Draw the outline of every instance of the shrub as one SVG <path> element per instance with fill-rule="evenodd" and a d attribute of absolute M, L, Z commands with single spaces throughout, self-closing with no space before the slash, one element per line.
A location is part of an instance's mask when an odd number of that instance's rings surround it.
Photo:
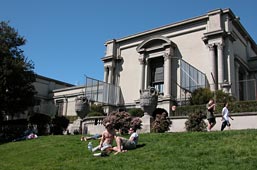
<path fill-rule="evenodd" d="M 123 111 L 122 112 L 114 111 L 115 112 L 111 112 L 106 118 L 104 118 L 103 122 L 104 126 L 107 122 L 111 122 L 109 123 L 113 124 L 114 128 L 118 130 L 122 133 L 127 133 L 129 128 L 132 127 L 132 126 L 138 128 L 136 129 L 140 129 L 141 127 L 141 123 L 142 123 L 140 119 L 135 117 L 132 117 L 130 114 L 130 113 Z"/>
<path fill-rule="evenodd" d="M 144 116 L 144 111 L 140 108 L 130 108 L 132 109 L 128 109 L 128 113 L 129 112 L 131 116 L 136 117 L 140 117 Z"/>
<path fill-rule="evenodd" d="M 96 116 L 104 116 L 104 111 L 102 106 L 100 105 L 92 104 L 90 107 L 90 111 L 87 116 L 89 117 Z"/>
<path fill-rule="evenodd" d="M 186 129 L 188 131 L 205 131 L 207 126 L 205 122 L 204 121 L 205 114 L 201 112 L 197 113 L 190 113 L 188 119 L 185 123 Z"/>
<path fill-rule="evenodd" d="M 214 98 L 216 103 L 224 103 L 224 101 L 227 101 L 232 102 L 236 100 L 235 97 L 231 96 L 230 94 L 226 93 L 221 90 L 218 90 L 214 92 L 216 93 L 212 92 L 209 88 L 199 88 L 193 91 L 189 100 L 191 105 L 199 105 L 208 103 L 209 99 Z"/>
<path fill-rule="evenodd" d="M 14 120 L 10 120 L 1 122 L 0 127 L 0 144 L 5 142 L 9 142 L 16 138 L 20 137 L 27 128 L 28 122 L 26 119 L 18 119 Z"/>
<path fill-rule="evenodd" d="M 155 119 L 152 124 L 152 132 L 158 133 L 162 133 L 168 131 L 172 123 L 170 120 L 169 118 L 168 120 L 168 113 L 165 111 L 161 112 L 163 113 L 156 113 L 155 118 Z"/>
<path fill-rule="evenodd" d="M 225 101 L 232 102 L 236 100 L 235 97 L 231 96 L 230 94 L 226 93 L 221 90 L 217 90 L 215 93 L 216 97 L 215 96 L 216 101 L 214 102 L 219 103 L 224 103 Z"/>
<path fill-rule="evenodd" d="M 89 112 L 87 116 L 89 117 L 98 116 L 103 116 L 103 113 L 92 111 L 94 112 Z"/>
<path fill-rule="evenodd" d="M 67 117 L 61 116 L 56 116 L 52 121 L 53 126 L 51 130 L 54 135 L 62 135 L 64 130 L 66 130 L 69 124 L 69 119 L 65 118 Z"/>
<path fill-rule="evenodd" d="M 193 105 L 199 105 L 208 103 L 209 99 L 212 98 L 213 98 L 213 92 L 211 92 L 211 90 L 207 88 L 199 88 L 193 91 L 189 100 L 190 100 L 190 104 Z"/>
<path fill-rule="evenodd" d="M 49 125 L 51 121 L 51 117 L 45 114 L 41 114 L 37 113 L 33 115 L 29 118 L 29 122 L 32 124 L 36 124 L 37 126 L 38 135 L 46 135 L 47 133 L 47 125 Z"/>

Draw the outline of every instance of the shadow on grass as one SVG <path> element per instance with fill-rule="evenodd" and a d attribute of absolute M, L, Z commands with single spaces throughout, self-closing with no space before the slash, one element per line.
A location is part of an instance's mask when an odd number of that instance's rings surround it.
<path fill-rule="evenodd" d="M 147 144 L 137 144 L 136 149 L 139 148 L 143 147 Z"/>

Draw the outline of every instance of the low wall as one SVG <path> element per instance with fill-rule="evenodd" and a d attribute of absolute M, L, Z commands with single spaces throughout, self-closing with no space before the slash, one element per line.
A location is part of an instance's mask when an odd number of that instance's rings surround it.
<path fill-rule="evenodd" d="M 231 125 L 230 130 L 234 130 L 251 129 L 257 129 L 257 114 L 256 112 L 252 112 L 250 113 L 237 113 L 231 114 L 231 115 L 234 120 L 230 120 Z M 171 121 L 172 121 L 172 125 L 169 132 L 186 132 L 185 123 L 187 121 L 187 117 L 186 116 L 184 117 L 170 117 Z M 222 122 L 221 119 L 221 115 L 216 115 L 216 124 L 213 128 L 212 130 L 215 131 L 220 131 Z M 206 124 L 208 122 L 206 118 L 205 120 Z M 228 130 L 227 126 L 224 130 Z"/>
<path fill-rule="evenodd" d="M 231 114 L 231 115 L 234 120 L 230 120 L 231 125 L 230 129 L 232 130 L 253 129 L 257 129 L 257 112 L 252 112 L 248 113 L 237 113 Z M 91 118 L 84 119 L 82 123 L 82 130 L 83 134 L 101 134 L 105 129 L 102 123 L 103 118 L 105 117 L 89 117 Z M 187 121 L 187 117 L 186 116 L 182 117 L 178 117 L 169 117 L 172 122 L 169 132 L 186 132 L 185 123 Z M 221 115 L 216 115 L 216 125 L 214 126 L 212 130 L 215 131 L 220 131 L 221 126 L 222 122 L 221 119 Z M 207 123 L 207 121 L 205 118 L 205 122 Z M 225 128 L 226 131 L 229 128 Z"/>

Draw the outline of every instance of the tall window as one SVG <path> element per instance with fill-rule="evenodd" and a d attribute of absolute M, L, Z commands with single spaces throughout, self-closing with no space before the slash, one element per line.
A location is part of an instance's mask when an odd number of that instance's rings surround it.
<path fill-rule="evenodd" d="M 150 60 L 151 76 L 151 81 L 150 85 L 156 89 L 161 93 L 163 93 L 164 76 L 164 68 L 163 66 L 164 62 L 163 57 L 157 57 L 159 58 L 154 58 Z"/>
<path fill-rule="evenodd" d="M 57 111 L 56 115 L 61 116 L 63 115 L 63 112 L 64 100 L 62 99 L 58 100 L 56 100 L 56 103 Z"/>

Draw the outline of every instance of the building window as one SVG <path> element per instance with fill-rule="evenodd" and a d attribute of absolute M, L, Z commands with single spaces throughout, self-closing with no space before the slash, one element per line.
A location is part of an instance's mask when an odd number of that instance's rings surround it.
<path fill-rule="evenodd" d="M 58 100 L 56 100 L 56 107 L 57 107 L 56 111 L 57 111 L 56 115 L 58 116 L 62 116 L 63 114 L 64 100 L 62 99 Z"/>
<path fill-rule="evenodd" d="M 151 76 L 151 80 L 150 84 L 152 88 L 153 87 L 157 90 L 158 90 L 159 93 L 163 93 L 164 76 L 164 68 L 163 64 L 164 62 L 163 57 L 157 57 L 159 58 L 154 58 L 150 60 Z"/>

